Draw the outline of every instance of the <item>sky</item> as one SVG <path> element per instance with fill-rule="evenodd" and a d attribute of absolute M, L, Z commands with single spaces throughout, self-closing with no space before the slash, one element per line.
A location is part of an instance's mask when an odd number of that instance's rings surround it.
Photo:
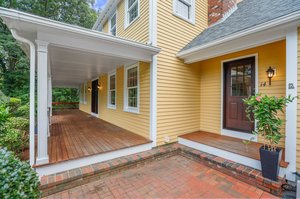
<path fill-rule="evenodd" d="M 95 3 L 95 7 L 94 5 L 95 9 L 99 10 L 98 9 L 100 8 L 103 9 L 107 1 L 108 0 L 96 0 Z"/>

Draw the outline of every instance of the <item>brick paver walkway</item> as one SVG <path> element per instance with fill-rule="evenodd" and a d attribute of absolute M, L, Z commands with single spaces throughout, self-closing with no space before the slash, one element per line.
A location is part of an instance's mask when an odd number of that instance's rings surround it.
<path fill-rule="evenodd" d="M 194 161 L 178 155 L 169 158 L 154 162 L 148 164 L 137 168 L 130 169 L 120 173 L 107 177 L 105 177 L 97 181 L 84 185 L 47 197 L 48 198 L 118 198 L 122 199 L 131 198 L 277 198 L 261 190 L 217 171 Z"/>

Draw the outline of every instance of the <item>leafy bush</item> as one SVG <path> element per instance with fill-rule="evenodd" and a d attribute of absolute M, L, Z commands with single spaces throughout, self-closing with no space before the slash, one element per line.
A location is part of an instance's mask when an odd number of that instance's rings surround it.
<path fill-rule="evenodd" d="M 10 98 L 9 102 L 8 103 L 9 113 L 12 115 L 17 115 L 19 107 L 21 106 L 21 100 L 17 98 Z"/>
<path fill-rule="evenodd" d="M 261 135 L 264 140 L 264 147 L 271 151 L 276 151 L 278 143 L 283 136 L 280 131 L 281 131 L 281 127 L 283 123 L 283 120 L 279 118 L 277 114 L 279 111 L 284 112 L 284 108 L 286 107 L 288 103 L 292 102 L 296 98 L 290 96 L 286 97 L 282 97 L 278 98 L 274 96 L 270 96 L 270 97 L 266 95 L 262 97 L 260 93 L 256 95 L 242 100 L 247 104 L 246 112 L 249 119 L 252 120 L 251 115 L 253 115 L 254 119 L 257 121 L 256 128 L 253 132 L 255 134 Z"/>
<path fill-rule="evenodd" d="M 29 135 L 28 131 L 29 125 L 29 120 L 24 118 L 16 117 L 10 117 L 12 118 L 8 118 L 1 131 L 0 132 L 0 146 L 2 147 L 6 147 L 11 151 L 15 152 L 17 155 L 21 155 L 21 152 L 29 146 Z"/>
<path fill-rule="evenodd" d="M 0 148 L 0 198 L 8 199 L 13 198 L 32 199 L 36 199 L 40 197 L 39 185 L 40 185 L 38 177 L 36 173 L 32 169 L 28 163 L 21 161 L 15 157 L 13 153 L 6 150 L 7 149 Z"/>
<path fill-rule="evenodd" d="M 24 104 L 26 105 L 23 105 L 17 108 L 17 110 L 15 114 L 16 117 L 20 117 L 29 118 L 29 113 L 30 109 L 29 104 Z"/>
<path fill-rule="evenodd" d="M 1 129 L 2 129 L 9 116 L 8 109 L 9 108 L 4 107 L 6 106 L 0 105 L 0 132 L 1 134 Z"/>

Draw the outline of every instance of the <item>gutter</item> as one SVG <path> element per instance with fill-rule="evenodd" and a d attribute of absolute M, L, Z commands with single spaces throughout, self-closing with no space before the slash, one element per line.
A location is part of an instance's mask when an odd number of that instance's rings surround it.
<path fill-rule="evenodd" d="M 220 44 L 234 40 L 251 34 L 278 26 L 287 23 L 292 22 L 298 19 L 300 19 L 300 11 L 297 11 L 290 14 L 264 23 L 247 29 L 242 31 L 240 31 L 229 36 L 221 38 L 209 43 L 198 46 L 193 47 L 189 49 L 178 52 L 176 56 L 182 59 L 183 59 L 188 56 L 190 56 L 200 51 L 210 47 L 216 46 Z"/>
<path fill-rule="evenodd" d="M 106 18 L 108 18 L 109 14 L 110 14 L 111 10 L 115 10 L 113 9 L 118 5 L 119 1 L 120 0 L 108 0 L 108 2 L 106 4 L 104 8 L 99 15 L 95 23 L 92 28 L 94 31 L 99 23 L 103 28 L 103 24 Z"/>
<path fill-rule="evenodd" d="M 8 9 L 0 7 L 0 16 L 3 18 L 7 17 L 5 18 L 13 19 L 19 21 L 23 21 L 29 23 L 38 25 L 43 26 L 47 28 L 53 28 L 55 29 L 69 32 L 83 35 L 89 37 L 98 39 L 102 39 L 107 41 L 130 46 L 139 48 L 153 52 L 153 54 L 157 54 L 160 50 L 160 48 L 148 45 L 117 37 L 109 35 L 108 34 L 97 31 L 84 28 L 77 26 L 64 23 L 37 16 L 22 12 L 10 9 Z"/>
<path fill-rule="evenodd" d="M 30 165 L 33 166 L 35 161 L 35 131 L 34 133 L 35 127 L 35 56 L 36 52 L 35 45 L 29 40 L 22 37 L 18 35 L 15 29 L 11 29 L 11 32 L 14 38 L 20 42 L 28 44 L 30 47 L 30 125 L 29 130 L 30 138 L 29 151 Z"/>

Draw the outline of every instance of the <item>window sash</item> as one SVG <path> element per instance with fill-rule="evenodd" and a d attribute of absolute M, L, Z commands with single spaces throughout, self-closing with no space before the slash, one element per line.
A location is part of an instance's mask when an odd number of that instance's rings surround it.
<path fill-rule="evenodd" d="M 137 18 L 139 14 L 138 13 L 139 11 L 138 8 L 139 10 L 138 5 L 138 0 L 135 0 L 130 6 L 129 2 L 130 4 L 130 0 L 126 1 L 128 2 L 127 9 L 127 20 L 128 24 L 129 24 Z M 134 12 L 131 11 L 134 9 L 136 8 L 136 11 Z M 133 16 L 134 15 L 136 16 Z"/>
<path fill-rule="evenodd" d="M 176 7 L 175 5 L 176 12 L 177 14 L 189 20 L 191 19 L 191 10 L 192 4 L 188 2 L 185 0 L 176 0 Z M 186 7 L 183 7 L 184 6 Z"/>
<path fill-rule="evenodd" d="M 139 76 L 138 67 L 139 66 L 132 66 L 134 67 L 127 68 L 126 71 L 126 99 L 125 110 L 132 111 L 136 112 L 138 108 L 139 104 L 139 82 L 138 74 Z"/>
<path fill-rule="evenodd" d="M 116 105 L 116 74 L 111 74 L 110 76 L 109 74 L 108 94 L 108 102 L 109 106 L 111 106 L 115 107 Z"/>
<path fill-rule="evenodd" d="M 110 33 L 115 36 L 116 36 L 116 22 L 117 24 L 116 17 L 116 12 L 110 19 Z"/>

